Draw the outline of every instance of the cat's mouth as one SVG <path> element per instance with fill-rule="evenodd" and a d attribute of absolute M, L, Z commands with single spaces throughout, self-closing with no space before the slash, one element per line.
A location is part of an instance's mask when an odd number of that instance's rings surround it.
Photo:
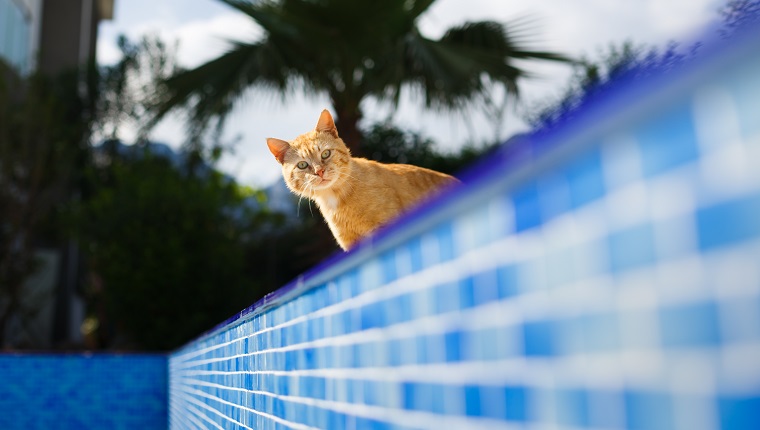
<path fill-rule="evenodd" d="M 318 177 L 313 181 L 312 186 L 313 190 L 319 190 L 328 188 L 332 185 L 333 181 L 332 177 L 329 178 L 325 177 Z"/>

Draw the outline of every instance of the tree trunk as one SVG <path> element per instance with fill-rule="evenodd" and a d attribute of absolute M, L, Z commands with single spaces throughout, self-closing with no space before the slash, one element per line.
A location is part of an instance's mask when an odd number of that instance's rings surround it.
<path fill-rule="evenodd" d="M 362 113 L 357 104 L 352 104 L 348 105 L 337 102 L 333 99 L 333 106 L 336 112 L 336 126 L 339 135 L 348 147 L 353 156 L 363 156 L 361 145 L 363 141 L 363 135 L 358 126 L 358 124 L 362 117 Z"/>

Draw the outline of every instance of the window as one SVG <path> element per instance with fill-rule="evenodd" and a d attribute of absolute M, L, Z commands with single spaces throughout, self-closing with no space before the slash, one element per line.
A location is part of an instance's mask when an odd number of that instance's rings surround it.
<path fill-rule="evenodd" d="M 24 73 L 28 72 L 30 56 L 29 50 L 30 28 L 30 14 L 23 5 L 15 0 L 0 0 L 0 58 L 14 66 L 19 72 Z"/>

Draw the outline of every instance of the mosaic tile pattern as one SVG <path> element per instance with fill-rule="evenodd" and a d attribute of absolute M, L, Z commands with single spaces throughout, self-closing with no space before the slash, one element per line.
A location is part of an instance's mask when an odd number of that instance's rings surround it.
<path fill-rule="evenodd" d="M 165 429 L 167 425 L 167 356 L 129 355 L 39 355 L 33 354 L 15 355 L 1 354 L 0 359 L 0 430 L 55 430 L 145 429 Z"/>
<path fill-rule="evenodd" d="M 527 161 L 521 166 L 498 154 L 465 185 L 409 217 L 372 240 L 172 354 L 169 359 L 169 420 L 171 429 L 690 429 L 760 429 L 760 56 L 760 36 L 733 43 L 730 49 L 713 49 L 702 63 L 609 99 L 560 131 L 533 136 Z"/>

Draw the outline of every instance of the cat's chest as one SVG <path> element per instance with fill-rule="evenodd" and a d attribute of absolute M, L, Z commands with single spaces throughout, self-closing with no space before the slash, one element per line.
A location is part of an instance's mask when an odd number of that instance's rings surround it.
<path fill-rule="evenodd" d="M 325 193 L 316 199 L 319 206 L 325 215 L 337 213 L 339 209 L 340 203 L 338 197 L 333 193 Z"/>

